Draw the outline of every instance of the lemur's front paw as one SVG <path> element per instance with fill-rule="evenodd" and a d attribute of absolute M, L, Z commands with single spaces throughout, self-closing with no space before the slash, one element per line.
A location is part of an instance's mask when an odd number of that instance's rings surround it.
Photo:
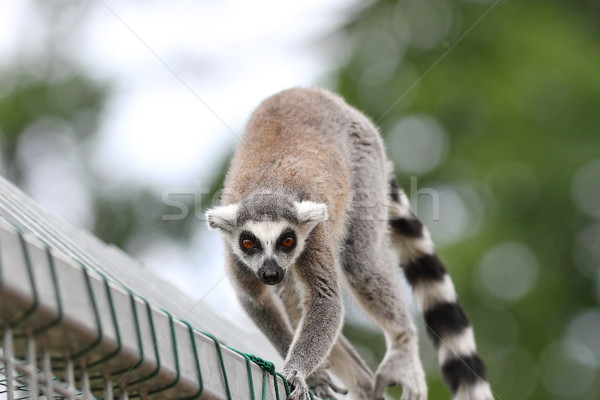
<path fill-rule="evenodd" d="M 315 396 L 324 399 L 335 399 L 332 391 L 336 393 L 345 394 L 349 391 L 336 385 L 331 378 L 326 370 L 330 365 L 325 365 L 320 367 L 308 377 L 306 381 Z"/>
<path fill-rule="evenodd" d="M 291 370 L 283 373 L 290 387 L 290 395 L 288 396 L 288 400 L 310 400 L 309 390 L 304 378 L 299 375 L 297 370 Z"/>
<path fill-rule="evenodd" d="M 373 398 L 377 400 L 384 399 L 385 390 L 388 386 L 399 385 L 403 388 L 402 395 L 400 400 L 427 400 L 427 387 L 424 375 L 420 361 L 409 354 L 401 350 L 395 349 L 388 353 L 378 368 L 376 374 Z"/>

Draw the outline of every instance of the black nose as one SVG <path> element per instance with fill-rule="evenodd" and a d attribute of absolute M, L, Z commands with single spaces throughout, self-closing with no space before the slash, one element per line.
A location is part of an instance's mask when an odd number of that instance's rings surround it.
<path fill-rule="evenodd" d="M 284 270 L 273 260 L 267 260 L 259 270 L 257 275 L 262 282 L 268 285 L 274 285 L 278 284 L 283 280 L 284 274 Z"/>
<path fill-rule="evenodd" d="M 279 271 L 275 270 L 270 270 L 266 271 L 262 271 L 262 281 L 266 283 L 272 285 L 272 284 L 276 284 L 280 282 L 279 275 Z"/>

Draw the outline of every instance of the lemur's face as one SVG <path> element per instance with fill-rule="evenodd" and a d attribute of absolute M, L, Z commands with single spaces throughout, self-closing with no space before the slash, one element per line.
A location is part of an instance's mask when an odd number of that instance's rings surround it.
<path fill-rule="evenodd" d="M 291 208 L 277 213 L 277 207 L 268 209 L 268 213 L 259 212 L 266 209 L 264 202 L 258 210 L 248 210 L 245 204 L 235 204 L 211 209 L 206 214 L 210 228 L 219 230 L 224 236 L 236 256 L 245 266 L 253 271 L 261 282 L 268 285 L 275 285 L 281 283 L 286 272 L 294 263 L 303 250 L 308 236 L 317 224 L 327 219 L 327 209 L 325 205 L 308 201 L 290 203 Z"/>
<path fill-rule="evenodd" d="M 272 285 L 280 283 L 283 279 L 286 271 L 294 262 L 298 255 L 302 252 L 304 245 L 304 232 L 299 232 L 298 227 L 293 226 L 283 219 L 279 221 L 248 221 L 239 231 L 236 243 L 231 243 L 233 251 L 243 263 L 256 273 L 257 277 L 265 284 Z"/>

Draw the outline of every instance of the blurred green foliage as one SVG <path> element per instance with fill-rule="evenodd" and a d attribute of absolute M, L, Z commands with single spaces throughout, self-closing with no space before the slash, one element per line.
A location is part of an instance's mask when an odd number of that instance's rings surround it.
<path fill-rule="evenodd" d="M 581 340 L 581 330 L 598 328 L 599 266 L 600 169 L 596 164 L 600 158 L 600 7 L 597 2 L 521 1 L 377 1 L 345 27 L 344 34 L 350 36 L 353 50 L 336 77 L 338 92 L 377 122 L 387 140 L 390 152 L 409 156 L 411 151 L 393 148 L 403 144 L 394 138 L 395 133 L 408 140 L 403 145 L 426 143 L 411 164 L 397 170 L 398 179 L 410 196 L 411 176 L 418 178 L 418 187 L 458 194 L 458 205 L 467 210 L 467 217 L 451 222 L 472 224 L 474 228 L 457 229 L 458 236 L 445 241 L 444 206 L 452 216 L 462 209 L 440 193 L 441 218 L 433 220 L 431 204 L 420 204 L 428 196 L 416 195 L 419 215 L 430 224 L 434 238 L 443 238 L 439 251 L 452 273 L 462 302 L 472 317 L 480 350 L 488 365 L 490 379 L 498 399 L 597 399 L 600 392 L 600 340 Z M 373 338 L 352 325 L 345 330 L 362 349 L 369 348 L 380 358 L 383 342 L 373 348 Z M 430 398 L 449 398 L 432 363 L 425 363 L 430 370 Z M 435 121 L 441 134 L 428 132 L 426 122 L 421 133 L 401 131 L 411 117 L 415 121 Z M 443 154 L 436 165 L 423 171 L 418 158 L 433 154 L 441 145 Z M 580 189 L 573 182 L 584 179 Z"/>
<path fill-rule="evenodd" d="M 0 86 L 7 86 L 10 82 L 11 87 L 1 89 L 7 92 L 5 96 L 0 96 L 0 127 L 2 156 L 9 168 L 9 174 L 15 180 L 20 180 L 22 176 L 21 166 L 15 158 L 19 139 L 25 130 L 32 124 L 44 118 L 52 118 L 56 120 L 67 121 L 77 127 L 73 131 L 76 141 L 83 141 L 97 131 L 97 114 L 104 102 L 106 95 L 104 87 L 100 84 L 82 75 L 73 74 L 63 78 L 53 79 L 46 75 L 38 76 L 33 76 L 25 74 L 16 74 L 10 70 L 2 72 L 3 82 Z"/>

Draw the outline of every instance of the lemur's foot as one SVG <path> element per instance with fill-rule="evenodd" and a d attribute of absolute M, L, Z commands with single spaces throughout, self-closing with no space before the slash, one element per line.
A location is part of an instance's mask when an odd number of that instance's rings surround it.
<path fill-rule="evenodd" d="M 347 390 L 336 385 L 331 378 L 327 370 L 330 365 L 325 364 L 320 367 L 308 377 L 306 381 L 315 396 L 324 399 L 335 399 L 333 392 L 341 394 L 347 394 Z"/>
<path fill-rule="evenodd" d="M 298 370 L 292 370 L 290 371 L 284 371 L 283 373 L 290 387 L 290 395 L 288 396 L 288 400 L 310 400 L 309 389 L 304 378 L 298 375 Z"/>
<path fill-rule="evenodd" d="M 404 389 L 400 400 L 427 400 L 427 387 L 423 370 L 417 354 L 402 347 L 390 349 L 376 372 L 375 385 L 373 399 L 380 400 L 384 399 L 385 390 L 388 386 L 399 385 Z"/>

